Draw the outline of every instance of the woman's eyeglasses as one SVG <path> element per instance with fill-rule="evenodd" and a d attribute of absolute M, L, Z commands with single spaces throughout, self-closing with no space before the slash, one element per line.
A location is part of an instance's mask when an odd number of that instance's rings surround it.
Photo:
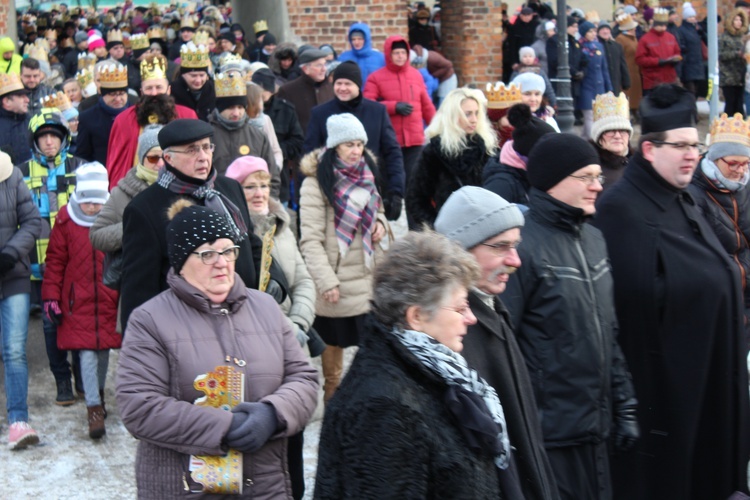
<path fill-rule="evenodd" d="M 747 169 L 750 164 L 750 160 L 740 161 L 729 161 L 723 158 L 719 159 L 726 164 L 728 168 L 733 169 Z"/>
<path fill-rule="evenodd" d="M 222 251 L 212 250 L 206 250 L 198 252 L 191 252 L 191 253 L 199 256 L 203 264 L 208 265 L 214 265 L 218 260 L 221 255 L 228 262 L 233 262 L 237 260 L 240 248 L 235 245 Z"/>
<path fill-rule="evenodd" d="M 146 155 L 145 158 L 147 162 L 153 165 L 157 164 L 162 157 L 161 155 Z"/>

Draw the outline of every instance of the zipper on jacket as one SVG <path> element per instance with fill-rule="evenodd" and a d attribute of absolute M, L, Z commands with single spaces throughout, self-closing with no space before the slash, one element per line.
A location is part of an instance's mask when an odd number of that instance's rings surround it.
<path fill-rule="evenodd" d="M 226 351 L 225 355 L 227 358 L 227 362 L 231 362 L 230 356 L 234 356 L 233 360 L 236 365 L 240 367 L 246 366 L 246 360 L 235 357 L 240 354 L 240 350 L 237 342 L 232 320 L 228 307 L 221 307 L 220 312 L 221 315 L 224 316 L 229 324 L 229 336 L 230 334 L 233 346 L 232 353 Z M 223 342 L 221 342 L 221 333 L 219 333 L 219 341 L 223 347 Z"/>

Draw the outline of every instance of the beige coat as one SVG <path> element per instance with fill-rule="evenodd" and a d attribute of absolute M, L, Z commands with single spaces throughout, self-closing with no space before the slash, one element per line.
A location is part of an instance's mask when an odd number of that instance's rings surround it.
<path fill-rule="evenodd" d="M 631 87 L 624 91 L 629 100 L 631 110 L 638 110 L 642 96 L 642 83 L 640 67 L 635 61 L 635 55 L 637 50 L 638 42 L 634 34 L 634 30 L 631 30 L 629 35 L 623 34 L 618 35 L 615 41 L 623 47 L 623 52 L 631 79 Z"/>
<path fill-rule="evenodd" d="M 321 190 L 316 176 L 319 150 L 310 153 L 303 158 L 300 165 L 301 172 L 306 176 L 300 190 L 300 209 L 301 231 L 300 249 L 317 289 L 316 311 L 319 316 L 335 318 L 356 316 L 368 312 L 371 294 L 372 270 L 383 255 L 383 242 L 375 246 L 372 267 L 368 268 L 365 264 L 363 245 L 361 234 L 356 234 L 346 255 L 340 256 L 334 224 L 334 210 Z M 323 299 L 322 293 L 339 286 L 340 297 L 338 302 L 334 304 Z M 381 204 L 377 219 L 388 229 L 388 224 Z"/>

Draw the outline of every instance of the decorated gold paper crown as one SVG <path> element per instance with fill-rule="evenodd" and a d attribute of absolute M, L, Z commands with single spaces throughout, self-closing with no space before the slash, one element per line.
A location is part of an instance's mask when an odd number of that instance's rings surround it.
<path fill-rule="evenodd" d="M 135 34 L 130 37 L 131 50 L 139 50 L 148 49 L 150 46 L 150 42 L 148 38 L 145 34 Z"/>
<path fill-rule="evenodd" d="M 91 68 L 96 64 L 97 58 L 93 53 L 80 53 L 78 56 L 78 65 L 77 67 L 79 71 L 84 69 Z"/>
<path fill-rule="evenodd" d="M 89 84 L 93 82 L 93 74 L 90 69 L 84 68 L 76 73 L 75 77 L 82 89 L 85 89 Z"/>
<path fill-rule="evenodd" d="M 226 52 L 220 57 L 219 62 L 219 66 L 222 67 L 228 64 L 235 63 L 241 63 L 243 59 L 240 55 L 229 52 Z"/>
<path fill-rule="evenodd" d="M 633 29 L 637 27 L 637 22 L 633 19 L 631 15 L 627 13 L 622 13 L 616 17 L 616 21 L 621 31 L 628 31 Z"/>
<path fill-rule="evenodd" d="M 25 90 L 22 83 L 18 74 L 10 73 L 11 74 L 4 73 L 0 73 L 0 96 L 8 94 L 12 92 Z"/>
<path fill-rule="evenodd" d="M 268 31 L 268 25 L 266 20 L 259 20 L 253 24 L 254 33 L 257 35 L 259 32 L 264 31 Z"/>
<path fill-rule="evenodd" d="M 24 52 L 24 56 L 35 59 L 39 61 L 48 61 L 48 49 L 49 48 L 45 49 L 45 44 L 48 48 L 48 43 L 43 39 L 37 39 L 37 42 L 42 41 L 42 44 L 38 43 L 30 44 L 25 46 Z"/>
<path fill-rule="evenodd" d="M 145 59 L 141 62 L 140 67 L 141 80 L 144 81 L 152 79 L 165 79 L 167 78 L 166 74 L 167 62 L 165 57 L 161 55 L 155 55 Z"/>
<path fill-rule="evenodd" d="M 599 13 L 595 10 L 591 10 L 587 12 L 586 11 L 585 18 L 586 20 L 592 23 L 597 24 L 600 22 L 600 17 Z"/>
<path fill-rule="evenodd" d="M 750 148 L 750 120 L 744 120 L 740 113 L 736 113 L 733 117 L 729 117 L 725 112 L 720 117 L 716 117 L 711 125 L 710 131 L 709 144 L 715 144 L 721 142 L 739 143 Z"/>
<path fill-rule="evenodd" d="M 488 83 L 485 89 L 484 94 L 488 101 L 487 105 L 488 109 L 503 109 L 508 108 L 522 101 L 522 92 L 521 87 L 515 84 L 511 84 L 507 87 L 501 82 L 497 82 L 493 87 L 491 83 Z"/>
<path fill-rule="evenodd" d="M 68 110 L 73 106 L 67 95 L 63 91 L 59 91 L 54 94 L 49 95 L 40 99 L 40 103 L 43 108 L 56 108 L 62 111 Z"/>
<path fill-rule="evenodd" d="M 630 120 L 630 104 L 625 94 L 621 93 L 616 98 L 612 92 L 608 92 L 604 94 L 597 95 L 593 103 L 593 120 L 596 121 L 606 117 L 615 116 Z"/>
<path fill-rule="evenodd" d="M 210 60 L 208 50 L 205 45 L 196 45 L 191 41 L 181 46 L 180 51 L 180 57 L 181 61 L 180 64 L 182 68 L 192 68 L 199 69 L 208 68 Z"/>
<path fill-rule="evenodd" d="M 191 15 L 185 15 L 182 19 L 180 27 L 180 29 L 184 29 L 187 28 L 191 29 L 195 29 L 195 22 Z"/>
<path fill-rule="evenodd" d="M 658 7 L 654 9 L 653 20 L 654 22 L 667 23 L 669 22 L 669 11 L 664 8 Z"/>
<path fill-rule="evenodd" d="M 128 75 L 126 66 L 119 64 L 107 64 L 98 68 L 97 79 L 101 87 L 109 89 L 122 89 L 127 88 L 128 82 Z"/>
<path fill-rule="evenodd" d="M 147 33 L 147 37 L 149 40 L 156 39 L 166 40 L 166 34 L 164 29 L 157 25 L 149 27 Z"/>
<path fill-rule="evenodd" d="M 217 98 L 227 97 L 247 96 L 247 90 L 246 83 L 241 76 L 234 74 L 228 74 L 220 73 L 215 76 L 215 92 Z"/>
<path fill-rule="evenodd" d="M 122 31 L 119 29 L 111 29 L 107 34 L 107 43 L 112 43 L 114 42 L 123 43 L 123 38 Z"/>
<path fill-rule="evenodd" d="M 208 46 L 209 35 L 208 31 L 198 29 L 193 37 L 192 42 L 199 46 L 202 45 Z"/>

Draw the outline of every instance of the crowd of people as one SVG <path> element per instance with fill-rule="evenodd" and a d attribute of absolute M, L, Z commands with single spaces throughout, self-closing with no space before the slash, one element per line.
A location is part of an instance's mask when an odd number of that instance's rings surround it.
<path fill-rule="evenodd" d="M 139 441 L 135 469 L 139 498 L 173 498 L 189 492 L 300 499 L 305 495 L 303 437 L 322 392 L 324 411 L 314 498 L 717 499 L 747 496 L 750 453 L 750 242 L 750 119 L 745 119 L 747 4 L 739 0 L 719 40 L 720 82 L 727 112 L 713 121 L 707 148 L 696 130 L 696 98 L 706 96 L 705 25 L 688 2 L 677 11 L 649 4 L 619 6 L 609 21 L 569 8 L 567 38 L 573 93 L 582 133 L 561 133 L 555 117 L 559 34 L 551 7 L 532 0 L 504 18 L 502 81 L 462 86 L 442 46 L 439 4 L 409 6 L 404 34 L 391 34 L 379 48 L 367 23 L 355 22 L 347 29 L 348 50 L 338 54 L 339 39 L 318 47 L 277 39 L 263 19 L 252 23 L 252 37 L 233 19 L 230 5 L 140 7 L 128 0 L 120 7 L 99 11 L 56 5 L 48 12 L 30 10 L 19 16 L 18 39 L 0 38 L 0 309 L 9 447 L 21 451 L 45 438 L 30 425 L 26 344 L 30 315 L 40 312 L 58 406 L 85 400 L 89 437 L 106 437 L 105 383 L 111 349 L 120 349 L 115 401 L 125 427 Z M 344 351 L 357 346 L 356 357 L 344 376 Z M 322 381 L 310 360 L 320 356 Z"/>

